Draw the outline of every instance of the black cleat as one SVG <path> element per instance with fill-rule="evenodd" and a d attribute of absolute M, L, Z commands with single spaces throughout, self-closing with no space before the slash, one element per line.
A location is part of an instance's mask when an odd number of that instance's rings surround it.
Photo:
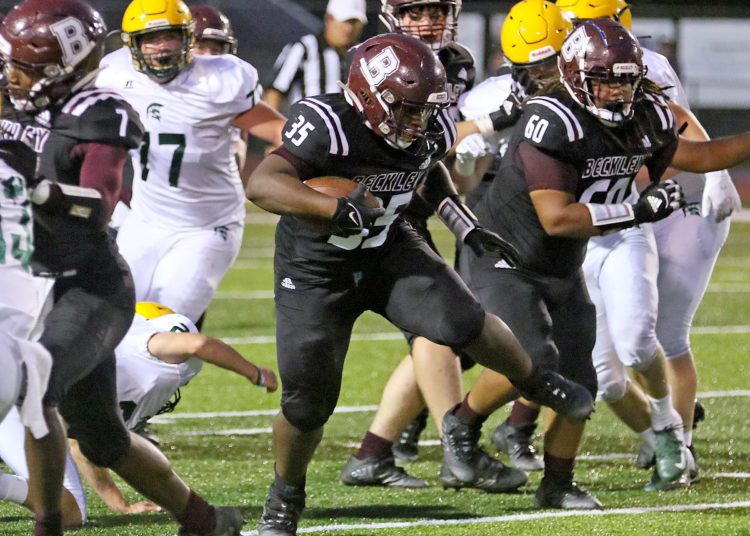
<path fill-rule="evenodd" d="M 455 477 L 444 460 L 440 473 L 440 480 L 444 488 L 450 488 L 458 490 L 464 488 L 475 488 L 483 490 L 489 493 L 506 493 L 513 492 L 526 483 L 528 479 L 526 474 L 519 469 L 508 467 L 479 448 L 479 454 L 475 468 L 475 478 L 470 482 L 463 481 Z"/>
<path fill-rule="evenodd" d="M 534 376 L 523 383 L 523 387 L 516 385 L 523 397 L 538 404 L 548 407 L 557 413 L 573 420 L 582 421 L 586 420 L 594 410 L 594 400 L 590 392 L 581 385 L 565 378 L 555 371 L 539 367 Z"/>
<path fill-rule="evenodd" d="M 283 495 L 277 487 L 272 484 L 269 489 L 262 516 L 258 526 L 258 536 L 295 536 L 297 531 L 297 525 L 302 512 L 305 506 L 305 492 L 289 495 Z"/>
<path fill-rule="evenodd" d="M 454 407 L 445 414 L 442 421 L 442 437 L 441 442 L 443 450 L 443 464 L 455 478 L 466 483 L 474 482 L 477 476 L 477 467 L 481 455 L 478 443 L 481 432 L 481 425 L 470 425 L 454 415 L 460 404 Z"/>
<path fill-rule="evenodd" d="M 510 426 L 505 420 L 494 431 L 491 437 L 493 444 L 499 451 L 507 453 L 509 457 L 511 465 L 517 469 L 529 472 L 543 470 L 544 466 L 544 461 L 538 454 L 532 443 L 533 438 L 536 427 L 536 423 L 530 423 L 517 427 Z"/>
<path fill-rule="evenodd" d="M 407 474 L 403 468 L 396 466 L 393 456 L 383 458 L 369 457 L 361 460 L 352 455 L 342 470 L 340 478 L 344 484 L 354 486 L 376 486 L 410 488 L 424 488 L 428 486 L 427 482 Z"/>
<path fill-rule="evenodd" d="M 538 508 L 554 508 L 570 510 L 588 510 L 603 509 L 603 504 L 586 490 L 580 487 L 572 480 L 558 481 L 543 478 L 535 495 L 535 506 Z"/>
<path fill-rule="evenodd" d="M 425 409 L 409 423 L 407 427 L 401 434 L 397 442 L 393 443 L 392 450 L 393 454 L 396 460 L 406 462 L 413 462 L 419 457 L 418 446 L 419 437 L 426 426 L 429 414 L 428 410 Z"/>

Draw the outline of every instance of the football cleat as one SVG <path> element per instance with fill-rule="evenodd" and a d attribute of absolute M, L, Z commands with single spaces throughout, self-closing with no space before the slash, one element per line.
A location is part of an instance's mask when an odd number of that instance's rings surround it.
<path fill-rule="evenodd" d="M 446 489 L 451 488 L 457 490 L 464 488 L 476 488 L 491 493 L 506 493 L 513 492 L 526 483 L 528 478 L 524 472 L 516 468 L 508 467 L 498 460 L 494 458 L 480 448 L 475 467 L 475 478 L 470 482 L 466 482 L 459 479 L 452 473 L 449 465 L 444 460 L 440 473 L 440 479 L 442 486 Z"/>
<path fill-rule="evenodd" d="M 544 466 L 544 461 L 538 454 L 532 443 L 533 438 L 536 427 L 536 423 L 530 423 L 517 427 L 510 426 L 505 420 L 494 431 L 491 437 L 493 444 L 499 451 L 507 453 L 509 457 L 511 465 L 517 469 L 529 472 L 543 470 Z"/>
<path fill-rule="evenodd" d="M 344 484 L 354 486 L 378 486 L 408 488 L 423 488 L 428 487 L 428 482 L 407 474 L 403 468 L 396 466 L 392 456 L 382 458 L 370 457 L 361 460 L 352 455 L 342 470 L 340 478 Z"/>
<path fill-rule="evenodd" d="M 594 400 L 590 392 L 581 385 L 565 378 L 555 371 L 541 367 L 536 369 L 535 375 L 524 382 L 522 386 L 516 385 L 522 396 L 528 400 L 550 408 L 557 413 L 573 420 L 582 421 L 587 419 L 594 410 Z"/>
<path fill-rule="evenodd" d="M 655 453 L 654 448 L 644 441 L 642 441 L 636 458 L 635 463 L 636 467 L 643 469 L 647 469 L 655 465 Z"/>
<path fill-rule="evenodd" d="M 241 512 L 238 508 L 222 506 L 214 508 L 216 523 L 214 528 L 210 533 L 202 534 L 192 533 L 182 529 L 178 532 L 177 536 L 240 536 L 242 527 L 245 521 Z"/>
<path fill-rule="evenodd" d="M 429 414 L 428 410 L 424 410 L 408 424 L 406 429 L 402 432 L 397 442 L 393 443 L 392 450 L 393 454 L 396 460 L 406 462 L 411 462 L 416 461 L 419 455 L 418 448 L 419 437 L 426 426 Z"/>
<path fill-rule="evenodd" d="M 442 435 L 441 442 L 443 450 L 443 465 L 447 467 L 452 475 L 459 480 L 468 484 L 475 481 L 477 477 L 477 467 L 481 456 L 481 452 L 478 443 L 481 432 L 481 425 L 469 425 L 454 414 L 460 403 L 444 414 L 442 422 Z"/>
<path fill-rule="evenodd" d="M 664 480 L 659 476 L 658 471 L 654 467 L 650 481 L 643 489 L 647 492 L 655 492 L 670 491 L 687 488 L 690 485 L 688 479 L 687 474 L 684 474 L 674 481 L 669 482 Z"/>
<path fill-rule="evenodd" d="M 655 459 L 656 469 L 660 479 L 666 482 L 673 482 L 680 478 L 687 469 L 688 459 L 687 449 L 684 444 L 682 426 L 673 426 L 655 432 L 656 439 L 655 454 Z"/>
<path fill-rule="evenodd" d="M 551 479 L 543 478 L 535 495 L 535 506 L 538 508 L 554 508 L 570 510 L 596 510 L 604 508 L 603 504 L 586 490 L 572 481 L 572 474 L 571 479 L 558 481 Z"/>
<path fill-rule="evenodd" d="M 289 495 L 282 494 L 276 486 L 272 484 L 269 489 L 261 519 L 258 525 L 258 536 L 295 536 L 297 531 L 297 525 L 302 512 L 305 506 L 305 495 L 304 491 Z"/>

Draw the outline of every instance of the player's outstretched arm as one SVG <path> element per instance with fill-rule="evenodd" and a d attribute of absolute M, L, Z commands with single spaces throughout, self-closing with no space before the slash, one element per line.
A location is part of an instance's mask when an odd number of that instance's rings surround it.
<path fill-rule="evenodd" d="M 315 191 L 302 183 L 298 176 L 296 169 L 284 158 L 275 154 L 270 154 L 260 163 L 249 177 L 246 192 L 247 199 L 263 209 L 273 213 L 312 217 L 322 219 L 331 219 L 337 210 L 338 203 L 337 199 Z"/>
<path fill-rule="evenodd" d="M 266 141 L 276 147 L 282 144 L 281 133 L 286 121 L 286 117 L 264 102 L 259 102 L 250 109 L 240 114 L 233 120 L 232 125 L 250 134 Z"/>
<path fill-rule="evenodd" d="M 273 370 L 257 366 L 246 359 L 231 346 L 218 339 L 200 333 L 178 332 L 160 332 L 155 334 L 149 339 L 148 346 L 149 353 L 163 361 L 174 364 L 183 362 L 190 357 L 194 357 L 222 368 L 236 373 L 244 377 L 254 385 L 265 388 L 268 393 L 276 391 L 278 384 L 276 376 Z"/>
<path fill-rule="evenodd" d="M 680 137 L 677 149 L 671 162 L 671 166 L 681 170 L 696 173 L 705 173 L 730 168 L 750 158 L 750 131 L 741 134 L 713 139 L 709 141 L 702 141 L 690 140 L 684 137 Z"/>
<path fill-rule="evenodd" d="M 81 453 L 77 440 L 69 439 L 72 456 L 79 470 L 88 484 L 97 494 L 109 509 L 115 513 L 134 514 L 148 512 L 161 511 L 161 507 L 150 501 L 138 501 L 130 504 L 124 497 L 112 478 L 108 469 L 96 466 Z"/>
<path fill-rule="evenodd" d="M 701 216 L 706 217 L 712 217 L 718 222 L 729 216 L 735 211 L 741 209 L 741 199 L 728 172 L 723 170 L 713 171 L 706 174 L 706 181 L 703 192 L 701 207 Z M 693 113 L 674 102 L 670 102 L 670 108 L 674 114 L 678 125 L 683 125 L 681 135 L 688 140 L 703 141 L 709 141 L 710 137 Z"/>

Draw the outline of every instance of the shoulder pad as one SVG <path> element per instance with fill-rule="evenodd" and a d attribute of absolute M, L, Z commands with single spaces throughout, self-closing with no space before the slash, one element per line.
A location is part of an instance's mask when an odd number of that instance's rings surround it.
<path fill-rule="evenodd" d="M 84 141 L 98 142 L 122 145 L 130 149 L 139 146 L 144 132 L 144 128 L 137 114 L 129 104 L 124 101 L 115 93 L 104 90 L 91 90 L 74 95 L 61 109 L 61 114 L 55 121 L 54 128 L 57 132 L 66 136 Z"/>
<path fill-rule="evenodd" d="M 148 320 L 148 324 L 157 331 L 164 332 L 198 333 L 197 328 L 191 320 L 182 314 L 175 313 L 173 314 L 169 314 Z"/>
<path fill-rule="evenodd" d="M 533 98 L 525 105 L 522 116 L 518 123 L 516 128 L 523 128 L 523 137 L 525 141 L 537 147 L 553 152 L 559 152 L 565 147 L 584 138 L 584 131 L 581 123 L 573 111 L 564 102 L 553 96 L 541 96 Z"/>
<path fill-rule="evenodd" d="M 512 90 L 512 79 L 510 75 L 498 76 L 488 78 L 467 92 L 462 94 L 459 98 L 458 106 L 461 113 L 466 119 L 473 119 L 493 112 L 499 109 L 504 102 L 510 97 Z"/>
<path fill-rule="evenodd" d="M 320 162 L 326 158 L 329 153 L 334 154 L 345 155 L 349 153 L 349 144 L 341 122 L 340 118 L 329 104 L 317 98 L 304 98 L 291 105 L 288 112 L 288 120 L 282 132 L 284 146 L 301 159 L 308 162 Z"/>
<path fill-rule="evenodd" d="M 646 114 L 657 119 L 650 122 L 663 131 L 674 131 L 675 127 L 675 117 L 669 106 L 667 98 L 663 95 L 653 93 L 646 91 L 643 95 L 641 102 Z"/>

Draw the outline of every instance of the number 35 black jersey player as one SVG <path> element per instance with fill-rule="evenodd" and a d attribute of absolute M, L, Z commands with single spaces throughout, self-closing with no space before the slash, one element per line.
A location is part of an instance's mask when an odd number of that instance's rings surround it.
<path fill-rule="evenodd" d="M 440 216 L 459 238 L 479 251 L 487 250 L 514 264 L 515 252 L 502 240 L 478 226 L 472 214 L 458 201 L 444 166 L 439 162 L 455 140 L 455 127 L 446 114 L 447 95 L 445 71 L 429 47 L 411 36 L 385 33 L 367 40 L 355 51 L 345 93 L 304 99 L 291 107 L 283 147 L 268 156 L 250 176 L 247 197 L 262 208 L 282 215 L 276 234 L 275 275 L 278 362 L 283 388 L 281 411 L 274 424 L 276 478 L 269 491 L 258 533 L 263 534 L 295 534 L 298 518 L 304 506 L 306 469 L 338 399 L 344 360 L 355 319 L 366 310 L 377 312 L 399 327 L 469 354 L 478 362 L 506 374 L 525 394 L 573 418 L 584 419 L 593 409 L 593 400 L 586 389 L 542 368 L 537 370 L 500 318 L 485 313 L 450 267 L 399 216 L 417 190 L 435 206 Z M 361 184 L 351 195 L 337 199 L 315 192 L 300 181 L 323 175 L 345 176 Z M 339 229 L 331 235 L 324 235 L 296 216 L 329 220 Z M 368 208 L 362 200 L 365 187 L 382 201 L 383 208 Z"/>

